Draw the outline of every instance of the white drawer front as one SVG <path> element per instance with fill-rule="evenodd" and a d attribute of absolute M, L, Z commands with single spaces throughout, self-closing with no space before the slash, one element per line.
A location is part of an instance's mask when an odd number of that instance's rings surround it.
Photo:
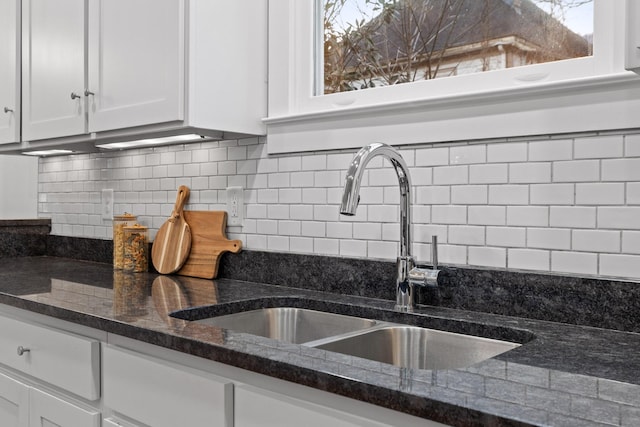
<path fill-rule="evenodd" d="M 212 427 L 233 427 L 233 384 L 229 381 L 203 372 L 199 372 L 125 350 L 109 346 L 103 346 L 103 374 L 104 404 L 114 411 L 139 422 L 155 427 L 195 426 Z"/>
<path fill-rule="evenodd" d="M 90 400 L 97 400 L 100 396 L 100 345 L 99 341 L 26 323 L 21 321 L 0 316 L 0 363 L 57 386 Z M 19 355 L 18 347 L 28 350 Z"/>
<path fill-rule="evenodd" d="M 100 413 L 93 410 L 86 410 L 49 394 L 35 389 L 30 389 L 30 426 L 37 427 L 47 427 L 51 426 L 66 427 L 100 427 L 101 416 Z"/>

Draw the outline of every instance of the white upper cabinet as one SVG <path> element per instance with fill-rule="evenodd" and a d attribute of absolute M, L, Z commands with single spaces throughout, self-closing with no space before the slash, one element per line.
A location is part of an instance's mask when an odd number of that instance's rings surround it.
<path fill-rule="evenodd" d="M 184 119 L 184 2 L 173 0 L 98 0 L 90 2 L 88 28 L 88 131 L 94 132 Z"/>
<path fill-rule="evenodd" d="M 77 134 L 85 132 L 85 105 L 83 92 L 85 87 L 85 71 L 84 25 L 85 5 L 84 0 L 62 0 L 53 2 L 45 0 L 22 0 L 22 53 L 23 111 L 22 124 L 23 140 L 50 138 Z"/>
<path fill-rule="evenodd" d="M 0 38 L 3 42 L 0 45 L 0 87 L 0 144 L 18 142 L 20 137 L 20 79 L 19 19 L 19 0 L 0 0 Z"/>
<path fill-rule="evenodd" d="M 261 119 L 266 116 L 267 0 L 245 0 L 229 2 L 213 2 L 207 0 L 23 0 L 22 33 L 22 78 L 23 104 L 22 139 L 28 147 L 30 141 L 56 143 L 114 140 L 132 135 L 156 134 L 169 131 L 180 133 L 181 129 L 210 130 L 224 136 L 259 135 L 266 133 Z"/>

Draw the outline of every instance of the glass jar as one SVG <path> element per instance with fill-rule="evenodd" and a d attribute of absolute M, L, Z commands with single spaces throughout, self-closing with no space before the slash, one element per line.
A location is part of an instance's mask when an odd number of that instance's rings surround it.
<path fill-rule="evenodd" d="M 117 215 L 113 217 L 113 265 L 114 269 L 123 269 L 124 255 L 124 227 L 132 225 L 136 223 L 137 217 L 134 215 L 127 213 L 122 214 L 124 215 Z"/>
<path fill-rule="evenodd" d="M 124 226 L 123 231 L 124 245 L 123 270 L 129 272 L 144 272 L 148 271 L 149 259 L 149 248 L 148 227 L 138 224 Z"/>

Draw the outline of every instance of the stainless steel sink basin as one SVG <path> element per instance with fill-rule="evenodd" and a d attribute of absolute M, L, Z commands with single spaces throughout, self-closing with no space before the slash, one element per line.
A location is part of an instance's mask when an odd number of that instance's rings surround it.
<path fill-rule="evenodd" d="M 291 343 L 300 344 L 318 340 L 324 338 L 361 330 L 374 326 L 377 322 L 373 320 L 299 308 L 281 307 L 279 308 L 267 308 L 202 319 L 197 322 L 232 330 L 270 338 Z"/>
<path fill-rule="evenodd" d="M 451 369 L 464 368 L 517 347 L 521 344 L 442 331 L 402 325 L 390 325 L 315 346 L 322 349 L 403 367 L 421 369 Z"/>

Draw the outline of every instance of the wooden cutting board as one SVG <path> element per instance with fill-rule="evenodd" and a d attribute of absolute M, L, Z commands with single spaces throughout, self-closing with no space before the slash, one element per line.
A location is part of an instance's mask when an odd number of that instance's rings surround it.
<path fill-rule="evenodd" d="M 217 277 L 219 262 L 222 255 L 226 252 L 238 253 L 241 249 L 243 243 L 239 240 L 228 240 L 225 232 L 227 217 L 227 213 L 223 211 L 184 211 L 184 216 L 191 229 L 191 250 L 188 258 L 177 274 L 187 276 L 210 279 Z"/>
<path fill-rule="evenodd" d="M 192 239 L 189 225 L 186 221 L 183 215 L 183 208 L 189 196 L 189 189 L 185 186 L 180 186 L 178 190 L 176 201 L 171 216 L 159 229 L 153 244 L 151 253 L 153 265 L 158 272 L 162 274 L 170 274 L 174 273 L 182 267 L 186 261 L 189 255 Z"/>

